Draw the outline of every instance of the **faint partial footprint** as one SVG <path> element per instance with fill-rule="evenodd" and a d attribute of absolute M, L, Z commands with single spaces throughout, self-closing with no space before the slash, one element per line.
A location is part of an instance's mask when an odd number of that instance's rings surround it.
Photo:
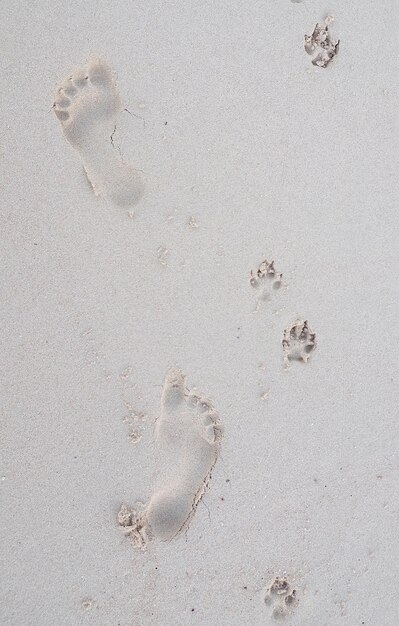
<path fill-rule="evenodd" d="M 292 325 L 285 329 L 282 342 L 284 357 L 286 364 L 290 361 L 294 360 L 307 362 L 316 347 L 316 335 L 310 328 L 307 320 L 303 321 L 297 321 Z"/>
<path fill-rule="evenodd" d="M 187 528 L 204 493 L 209 481 L 212 469 L 219 455 L 222 435 L 222 426 L 218 415 L 209 402 L 185 387 L 185 377 L 182 372 L 173 368 L 166 374 L 161 401 L 161 413 L 156 423 L 156 438 L 159 449 L 160 466 L 158 470 L 158 477 L 153 494 L 146 506 L 140 511 L 136 511 L 122 504 L 118 517 L 118 522 L 124 532 L 132 538 L 136 546 L 143 548 L 152 540 L 170 541 Z"/>
<path fill-rule="evenodd" d="M 96 195 L 103 195 L 119 206 L 130 206 L 137 202 L 142 192 L 143 184 L 140 176 L 134 168 L 124 162 L 113 146 L 111 136 L 115 129 L 117 117 L 122 110 L 122 105 L 116 86 L 115 75 L 103 60 L 97 57 L 90 57 L 87 67 L 76 69 L 56 92 L 54 107 L 54 111 L 60 122 L 63 131 L 70 144 L 80 153 L 86 173 Z"/>
<path fill-rule="evenodd" d="M 285 577 L 276 577 L 270 586 L 266 591 L 264 598 L 264 601 L 266 605 L 271 607 L 272 610 L 271 617 L 277 620 L 283 620 L 291 614 L 298 602 L 297 593 L 295 589 L 291 589 L 290 585 Z"/>
<path fill-rule="evenodd" d="M 274 261 L 269 262 L 265 259 L 255 271 L 251 270 L 250 275 L 250 285 L 258 291 L 258 303 L 256 309 L 257 310 L 262 301 L 270 301 L 272 296 L 273 291 L 278 290 L 282 284 L 282 274 L 277 272 L 274 266 Z"/>

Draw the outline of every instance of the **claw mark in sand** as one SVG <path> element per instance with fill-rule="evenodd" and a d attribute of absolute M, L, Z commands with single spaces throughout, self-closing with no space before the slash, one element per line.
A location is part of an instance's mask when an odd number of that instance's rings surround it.
<path fill-rule="evenodd" d="M 157 258 L 159 263 L 163 266 L 167 266 L 168 262 L 168 256 L 169 252 L 167 248 L 160 246 L 157 250 Z"/>
<path fill-rule="evenodd" d="M 130 206 L 136 203 L 141 195 L 143 184 L 140 176 L 134 168 L 124 162 L 114 149 L 113 136 L 115 132 L 117 116 L 122 110 L 122 105 L 116 86 L 115 74 L 101 58 L 91 57 L 86 67 L 76 68 L 57 90 L 53 109 L 61 125 L 65 137 L 77 151 L 82 159 L 85 171 L 95 194 L 104 196 L 119 206 Z"/>
<path fill-rule="evenodd" d="M 298 321 L 289 327 L 285 329 L 282 343 L 284 354 L 284 359 L 286 363 L 293 360 L 307 362 L 316 347 L 316 335 L 310 328 L 307 320 L 303 321 Z"/>
<path fill-rule="evenodd" d="M 271 300 L 272 292 L 280 289 L 282 282 L 282 274 L 277 272 L 274 266 L 274 261 L 269 262 L 265 259 L 255 271 L 251 270 L 250 275 L 250 285 L 258 291 L 258 302 L 256 310 L 258 310 L 261 301 L 267 301 Z"/>
<path fill-rule="evenodd" d="M 161 541 L 170 541 L 186 530 L 208 485 L 213 467 L 219 455 L 223 430 L 220 419 L 210 402 L 186 387 L 184 374 L 179 370 L 171 369 L 166 376 L 161 397 L 161 413 L 156 423 L 156 441 L 158 445 L 160 465 L 158 469 L 158 478 L 152 496 L 146 505 L 139 511 L 122 504 L 118 517 L 118 524 L 126 535 L 130 536 L 136 546 L 145 549 L 150 541 L 157 539 Z"/>
<path fill-rule="evenodd" d="M 324 19 L 324 24 L 317 23 L 311 35 L 305 35 L 305 40 L 304 44 L 305 50 L 309 55 L 313 56 L 312 64 L 319 67 L 326 68 L 339 51 L 339 47 L 340 41 L 331 39 L 329 28 L 334 19 L 331 15 Z"/>

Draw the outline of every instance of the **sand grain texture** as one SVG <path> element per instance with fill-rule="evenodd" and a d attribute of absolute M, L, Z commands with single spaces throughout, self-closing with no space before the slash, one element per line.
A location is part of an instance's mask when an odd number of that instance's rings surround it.
<path fill-rule="evenodd" d="M 316 0 L 241 3 L 145 0 L 121 3 L 2 2 L 0 75 L 2 100 L 0 247 L 2 278 L 0 304 L 1 557 L 4 573 L 0 594 L 0 623 L 9 626 L 177 626 L 262 626 L 275 623 L 273 611 L 283 612 L 289 626 L 399 625 L 398 584 L 397 508 L 398 420 L 398 251 L 399 189 L 397 28 L 399 4 L 391 0 L 324 3 Z M 210 482 L 186 530 L 170 541 L 153 540 L 145 551 L 133 549 L 116 523 L 121 503 L 149 502 L 155 484 L 162 487 L 161 456 L 151 425 L 159 412 L 165 374 L 174 363 L 215 403 L 225 431 Z M 329 12 L 335 17 L 331 36 L 341 38 L 340 52 L 325 69 L 314 66 L 302 39 Z M 296 321 L 308 320 L 318 344 L 307 362 L 284 363 L 283 332 Z M 89 69 L 93 53 L 102 62 L 94 80 L 65 96 L 62 121 L 50 110 L 56 89 L 76 75 L 73 68 Z M 271 297 L 254 311 L 260 291 L 250 286 L 247 274 L 267 258 L 283 276 L 282 289 L 267 289 Z M 146 192 L 139 196 L 112 184 L 122 162 L 143 171 Z M 297 599 L 292 609 L 275 593 L 271 607 L 264 598 L 275 579 L 287 580 Z M 93 117 L 83 106 L 84 95 L 103 112 Z M 81 170 L 83 161 L 99 196 L 95 196 Z M 206 464 L 215 452 L 202 437 Z M 130 427 L 141 434 L 134 446 L 129 438 Z M 85 132 L 71 132 L 82 115 Z M 178 527 L 161 524 L 167 538 Z M 72 143 L 64 135 L 69 119 Z"/>

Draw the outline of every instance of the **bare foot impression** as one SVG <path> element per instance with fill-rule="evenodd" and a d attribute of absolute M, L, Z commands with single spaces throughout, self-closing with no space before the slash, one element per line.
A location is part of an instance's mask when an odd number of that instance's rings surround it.
<path fill-rule="evenodd" d="M 276 577 L 272 583 L 268 588 L 264 597 L 264 601 L 266 605 L 271 607 L 272 611 L 272 617 L 277 620 L 282 620 L 289 616 L 298 602 L 297 593 L 296 589 L 291 589 L 290 585 L 285 577 Z"/>
<path fill-rule="evenodd" d="M 104 61 L 97 57 L 90 57 L 87 67 L 77 68 L 57 90 L 53 109 L 61 124 L 65 137 L 78 152 L 83 162 L 84 168 L 95 194 L 104 196 L 120 207 L 130 206 L 137 202 L 142 192 L 143 185 L 139 172 L 124 162 L 113 145 L 112 135 L 115 130 L 117 117 L 123 108 L 117 88 L 115 75 Z"/>
<path fill-rule="evenodd" d="M 292 325 L 285 329 L 282 343 L 284 354 L 284 359 L 286 363 L 293 360 L 307 362 L 316 347 L 316 335 L 310 328 L 307 320 L 303 321 L 297 321 Z"/>
<path fill-rule="evenodd" d="M 158 470 L 158 477 L 153 494 L 147 504 L 139 512 L 123 504 L 118 515 L 118 523 L 126 535 L 130 536 L 136 546 L 144 549 L 151 540 L 170 541 L 187 528 L 206 489 L 220 450 L 222 434 L 222 426 L 218 415 L 213 408 L 211 403 L 186 387 L 184 374 L 178 369 L 172 369 L 166 374 L 161 401 L 161 413 L 156 423 L 156 439 L 159 449 L 160 466 Z"/>
<path fill-rule="evenodd" d="M 305 35 L 305 50 L 309 55 L 313 56 L 312 64 L 319 67 L 326 68 L 337 54 L 339 50 L 339 40 L 334 40 L 331 38 L 329 28 L 334 19 L 331 15 L 324 20 L 324 24 L 317 23 L 311 35 Z"/>
<path fill-rule="evenodd" d="M 250 283 L 253 288 L 257 290 L 258 294 L 258 301 L 257 310 L 262 301 L 270 301 L 272 296 L 273 291 L 278 290 L 282 284 L 282 274 L 277 272 L 274 266 L 274 261 L 269 262 L 265 259 L 255 271 L 251 270 L 250 275 Z"/>

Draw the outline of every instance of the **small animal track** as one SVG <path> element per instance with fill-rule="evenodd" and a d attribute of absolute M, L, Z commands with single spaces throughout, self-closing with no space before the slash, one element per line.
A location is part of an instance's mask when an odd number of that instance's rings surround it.
<path fill-rule="evenodd" d="M 164 266 L 164 267 L 168 265 L 168 256 L 169 252 L 167 248 L 160 246 L 157 250 L 157 258 L 160 265 Z"/>
<path fill-rule="evenodd" d="M 266 591 L 264 598 L 264 603 L 272 609 L 271 617 L 277 620 L 282 620 L 288 617 L 298 603 L 297 592 L 294 588 L 292 590 L 290 585 L 285 577 L 276 577 Z"/>
<path fill-rule="evenodd" d="M 337 54 L 339 50 L 339 40 L 333 40 L 330 35 L 329 28 L 334 19 L 331 15 L 324 19 L 324 24 L 317 23 L 311 35 L 305 35 L 305 40 L 304 44 L 305 50 L 309 55 L 313 56 L 312 64 L 319 67 L 326 68 Z"/>
<path fill-rule="evenodd" d="M 87 610 L 91 609 L 93 605 L 93 601 L 92 598 L 87 597 L 82 600 L 81 604 L 84 609 Z"/>
<path fill-rule="evenodd" d="M 188 224 L 190 228 L 194 230 L 197 229 L 198 229 L 199 225 L 197 219 L 193 216 L 191 216 L 188 221 Z"/>
<path fill-rule="evenodd" d="M 123 109 L 117 88 L 115 75 L 104 61 L 97 57 L 92 57 L 86 67 L 78 68 L 66 79 L 56 92 L 53 109 L 61 125 L 64 135 L 70 143 L 79 153 L 88 179 L 96 195 L 103 195 L 119 206 L 132 206 L 141 196 L 143 184 L 137 170 L 124 162 L 114 148 L 113 139 L 118 115 Z"/>
<path fill-rule="evenodd" d="M 251 270 L 250 275 L 250 285 L 258 291 L 258 308 L 261 301 L 271 301 L 272 293 L 280 288 L 282 284 L 282 274 L 277 272 L 274 265 L 274 261 L 269 262 L 265 259 L 255 271 Z"/>
<path fill-rule="evenodd" d="M 284 360 L 288 362 L 293 360 L 307 362 L 316 347 L 316 334 L 309 328 L 308 321 L 298 321 L 286 329 L 285 329 L 282 343 L 284 355 Z"/>
<path fill-rule="evenodd" d="M 127 367 L 124 371 L 119 374 L 119 378 L 122 389 L 121 399 L 128 412 L 122 418 L 123 422 L 129 425 L 128 438 L 131 443 L 136 444 L 142 440 L 143 436 L 142 428 L 148 417 L 143 411 L 137 411 L 132 403 L 134 398 L 137 396 L 136 385 L 132 380 L 132 367 Z"/>
<path fill-rule="evenodd" d="M 137 430 L 131 429 L 130 429 L 128 434 L 128 438 L 131 443 L 135 444 L 139 442 L 142 438 L 142 436 Z"/>

